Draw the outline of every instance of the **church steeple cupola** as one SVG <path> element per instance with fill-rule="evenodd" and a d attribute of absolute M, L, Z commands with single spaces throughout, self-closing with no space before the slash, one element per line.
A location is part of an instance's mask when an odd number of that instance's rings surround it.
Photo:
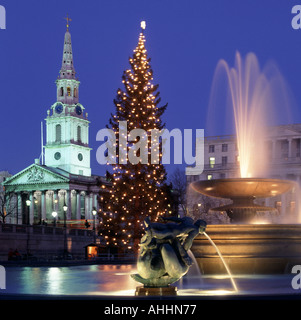
<path fill-rule="evenodd" d="M 67 28 L 64 39 L 63 55 L 62 66 L 60 70 L 59 75 L 56 81 L 57 89 L 57 100 L 48 111 L 46 120 L 47 138 L 47 142 L 45 148 L 45 165 L 52 167 L 59 167 L 71 173 L 88 176 L 91 176 L 90 159 L 89 136 L 89 127 L 88 114 L 84 112 L 85 108 L 79 102 L 79 82 L 76 76 L 73 60 L 73 56 L 71 39 L 71 35 L 69 31 L 69 22 L 71 19 L 67 16 Z"/>

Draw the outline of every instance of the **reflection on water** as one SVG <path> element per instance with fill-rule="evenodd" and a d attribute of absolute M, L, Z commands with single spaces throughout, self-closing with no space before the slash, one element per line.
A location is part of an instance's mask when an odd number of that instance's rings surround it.
<path fill-rule="evenodd" d="M 4 293 L 38 294 L 77 295 L 102 293 L 106 294 L 119 291 L 132 290 L 133 295 L 137 284 L 129 275 L 135 272 L 136 267 L 131 265 L 90 265 L 88 266 L 58 267 L 31 267 L 7 268 L 7 289 Z"/>
<path fill-rule="evenodd" d="M 1 294 L 29 294 L 58 295 L 94 295 L 117 296 L 134 296 L 136 287 L 140 285 L 129 276 L 133 273 L 137 273 L 135 265 L 89 265 L 87 266 L 57 267 L 10 267 L 6 269 L 7 278 L 6 284 L 7 290 L 1 290 Z M 204 275 L 200 277 L 193 274 L 188 273 L 185 277 L 175 284 L 178 288 L 178 295 L 219 295 L 236 294 L 227 275 L 214 276 Z M 259 294 L 296 293 L 291 286 L 292 275 L 268 276 L 245 276 L 235 276 L 235 281 L 238 282 L 240 290 L 237 294 Z"/>

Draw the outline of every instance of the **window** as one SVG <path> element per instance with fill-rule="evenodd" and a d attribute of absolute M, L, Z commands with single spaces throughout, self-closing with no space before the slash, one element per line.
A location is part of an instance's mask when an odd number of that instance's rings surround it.
<path fill-rule="evenodd" d="M 60 89 L 60 96 L 64 96 L 64 88 L 62 86 Z"/>
<path fill-rule="evenodd" d="M 62 157 L 61 156 L 60 152 L 57 152 L 54 154 L 54 158 L 57 160 L 58 160 Z"/>
<path fill-rule="evenodd" d="M 61 142 L 61 125 L 59 124 L 57 124 L 55 128 L 55 142 Z"/>
<path fill-rule="evenodd" d="M 77 128 L 77 141 L 80 142 L 81 142 L 81 128 L 79 125 Z"/>
<path fill-rule="evenodd" d="M 209 145 L 209 153 L 214 153 L 215 151 L 215 146 L 213 145 Z"/>
<path fill-rule="evenodd" d="M 226 166 L 227 164 L 227 156 L 223 156 L 222 159 L 222 166 Z"/>
<path fill-rule="evenodd" d="M 207 180 L 212 180 L 213 178 L 212 174 L 208 174 L 207 176 Z"/>
<path fill-rule="evenodd" d="M 222 152 L 227 152 L 228 150 L 228 144 L 222 144 Z"/>
<path fill-rule="evenodd" d="M 78 92 L 77 88 L 74 88 L 74 97 L 77 98 Z"/>
<path fill-rule="evenodd" d="M 69 87 L 67 87 L 67 96 L 71 96 L 71 88 Z"/>
<path fill-rule="evenodd" d="M 215 162 L 215 157 L 210 157 L 209 159 L 209 163 L 211 168 L 214 168 Z"/>

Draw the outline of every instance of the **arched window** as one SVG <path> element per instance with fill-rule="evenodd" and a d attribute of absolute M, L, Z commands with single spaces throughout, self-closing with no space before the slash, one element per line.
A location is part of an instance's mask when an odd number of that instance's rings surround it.
<path fill-rule="evenodd" d="M 74 88 L 74 96 L 76 99 L 78 95 L 78 91 L 77 88 Z"/>
<path fill-rule="evenodd" d="M 61 142 L 61 125 L 59 124 L 57 124 L 55 128 L 55 142 Z"/>
<path fill-rule="evenodd" d="M 64 88 L 62 86 L 60 89 L 60 96 L 64 96 Z"/>
<path fill-rule="evenodd" d="M 69 87 L 67 87 L 67 96 L 71 96 L 71 88 Z"/>
<path fill-rule="evenodd" d="M 81 142 L 81 128 L 79 125 L 77 128 L 77 141 L 80 142 Z"/>

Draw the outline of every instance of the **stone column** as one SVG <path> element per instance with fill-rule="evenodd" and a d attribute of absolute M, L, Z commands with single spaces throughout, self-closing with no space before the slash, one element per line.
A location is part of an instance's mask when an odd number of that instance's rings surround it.
<path fill-rule="evenodd" d="M 76 219 L 77 208 L 76 201 L 77 200 L 76 197 L 76 191 L 74 190 L 70 190 L 71 206 L 71 219 Z"/>
<path fill-rule="evenodd" d="M 292 139 L 288 139 L 288 158 L 289 160 L 292 156 Z"/>
<path fill-rule="evenodd" d="M 68 207 L 66 218 L 67 220 L 71 220 L 72 214 L 72 209 L 71 196 L 71 192 L 70 190 L 66 190 L 66 204 Z"/>
<path fill-rule="evenodd" d="M 29 199 L 31 202 L 29 210 L 29 224 L 32 225 L 34 221 L 34 198 L 33 193 L 35 192 L 31 191 L 29 197 Z"/>
<path fill-rule="evenodd" d="M 89 205 L 89 195 L 86 191 L 85 196 L 85 219 L 91 219 L 91 217 L 89 207 L 90 203 Z"/>
<path fill-rule="evenodd" d="M 94 206 L 93 203 L 93 195 L 91 192 L 89 195 L 89 210 L 90 220 L 92 217 L 92 219 L 94 218 L 92 212 Z"/>
<path fill-rule="evenodd" d="M 16 224 L 17 222 L 17 214 L 18 202 L 17 204 L 18 198 L 16 193 L 13 193 L 12 200 L 13 212 L 11 218 L 11 223 Z"/>
<path fill-rule="evenodd" d="M 16 220 L 16 224 L 18 224 L 22 223 L 22 197 L 20 192 L 18 193 L 17 194 L 17 201 Z"/>
<path fill-rule="evenodd" d="M 276 162 L 276 146 L 277 142 L 276 140 L 272 140 L 272 162 Z"/>
<path fill-rule="evenodd" d="M 81 196 L 80 191 L 77 191 L 77 210 L 76 219 L 80 220 L 81 218 Z"/>
<path fill-rule="evenodd" d="M 46 218 L 46 198 L 45 200 L 46 195 L 46 191 L 41 191 L 41 214 L 42 220 L 44 220 L 45 222 Z"/>

